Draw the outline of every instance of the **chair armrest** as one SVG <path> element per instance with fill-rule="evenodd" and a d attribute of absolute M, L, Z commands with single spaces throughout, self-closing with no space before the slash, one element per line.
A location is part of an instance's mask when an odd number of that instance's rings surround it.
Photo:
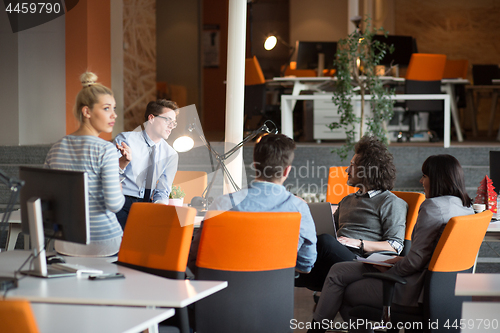
<path fill-rule="evenodd" d="M 370 272 L 368 273 L 363 273 L 364 278 L 365 277 L 369 277 L 378 279 L 390 282 L 393 286 L 395 283 L 399 283 L 404 285 L 407 283 L 405 279 L 403 277 L 396 275 L 388 273 L 376 272 Z"/>
<path fill-rule="evenodd" d="M 402 277 L 397 275 L 386 273 L 372 272 L 367 273 L 363 273 L 363 276 L 366 277 L 382 280 L 383 284 L 383 305 L 389 307 L 391 306 L 395 288 L 395 284 L 398 283 L 405 285 L 408 282 Z"/>

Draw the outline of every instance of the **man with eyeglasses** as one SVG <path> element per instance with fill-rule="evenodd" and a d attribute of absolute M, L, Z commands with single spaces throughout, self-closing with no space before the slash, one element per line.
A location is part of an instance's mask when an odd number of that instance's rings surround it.
<path fill-rule="evenodd" d="M 121 133 L 113 140 L 121 154 L 119 163 L 123 192 L 126 200 L 122 210 L 117 213 L 117 218 L 123 229 L 132 203 L 140 201 L 146 202 L 167 201 L 172 187 L 172 183 L 178 168 L 178 153 L 166 142 L 172 130 L 177 126 L 176 118 L 179 108 L 175 102 L 162 99 L 148 102 L 145 113 L 145 122 L 134 131 Z"/>

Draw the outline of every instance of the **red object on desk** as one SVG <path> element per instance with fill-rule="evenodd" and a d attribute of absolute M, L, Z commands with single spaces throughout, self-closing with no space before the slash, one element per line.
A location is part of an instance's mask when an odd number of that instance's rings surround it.
<path fill-rule="evenodd" d="M 478 188 L 476 197 L 474 203 L 479 204 L 486 204 L 486 209 L 492 211 L 492 213 L 497 213 L 497 195 L 495 191 L 494 192 L 495 187 L 493 185 L 493 181 L 486 175 L 480 183 L 480 185 Z"/>

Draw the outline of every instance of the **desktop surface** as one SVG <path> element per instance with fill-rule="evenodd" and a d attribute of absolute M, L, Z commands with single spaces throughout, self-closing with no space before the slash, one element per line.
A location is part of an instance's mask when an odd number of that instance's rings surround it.
<path fill-rule="evenodd" d="M 105 273 L 114 273 L 119 272 L 125 275 L 125 279 L 116 279 L 92 281 L 88 279 L 87 275 L 50 279 L 26 276 L 20 276 L 17 288 L 10 290 L 7 294 L 7 298 L 25 298 L 34 302 L 78 304 L 137 306 L 184 307 L 218 291 L 227 287 L 227 281 L 205 281 L 175 280 L 159 277 L 121 266 L 112 263 L 117 257 L 93 258 L 66 257 L 66 263 L 77 264 L 101 270 Z M 14 272 L 30 255 L 31 251 L 15 250 L 0 253 L 0 276 L 14 276 Z"/>

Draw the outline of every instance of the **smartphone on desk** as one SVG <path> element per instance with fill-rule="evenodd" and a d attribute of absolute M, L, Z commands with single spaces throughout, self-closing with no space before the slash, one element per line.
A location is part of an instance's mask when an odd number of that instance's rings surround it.
<path fill-rule="evenodd" d="M 110 273 L 108 274 L 90 275 L 88 276 L 89 280 L 101 280 L 116 279 L 125 278 L 124 274 L 120 273 Z"/>

